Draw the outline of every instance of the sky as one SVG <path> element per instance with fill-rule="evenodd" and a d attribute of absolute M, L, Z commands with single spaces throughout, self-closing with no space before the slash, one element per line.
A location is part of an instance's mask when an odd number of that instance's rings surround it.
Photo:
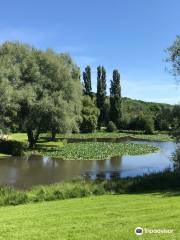
<path fill-rule="evenodd" d="M 113 69 L 119 69 L 121 76 L 122 96 L 149 101 L 161 102 L 175 104 L 180 103 L 180 86 L 177 85 L 175 80 L 167 70 L 168 66 L 165 60 L 167 56 L 166 50 L 174 41 L 176 36 L 180 34 L 180 0 L 89 0 L 50 0 L 33 0 L 29 1 L 19 0 L 14 1 L 4 0 L 1 3 L 0 26 L 0 43 L 7 41 L 18 41 L 32 45 L 43 50 L 51 48 L 58 52 L 66 52 L 70 54 L 76 63 L 80 66 L 83 72 L 86 65 L 90 64 L 92 71 L 92 80 L 93 90 L 96 91 L 96 70 L 97 66 L 102 65 L 106 68 L 107 74 L 108 93 L 109 91 L 109 85 Z"/>

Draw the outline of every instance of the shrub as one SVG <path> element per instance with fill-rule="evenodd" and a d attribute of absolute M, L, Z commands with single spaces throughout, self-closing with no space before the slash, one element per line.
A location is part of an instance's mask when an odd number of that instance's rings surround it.
<path fill-rule="evenodd" d="M 172 155 L 172 160 L 174 164 L 174 167 L 179 170 L 180 170 L 180 145 L 179 148 L 178 146 L 176 150 Z"/>
<path fill-rule="evenodd" d="M 132 119 L 131 120 L 129 124 L 129 129 L 134 130 L 144 130 L 146 134 L 152 134 L 154 130 L 154 122 L 151 116 L 138 116 Z"/>
<path fill-rule="evenodd" d="M 97 127 L 97 117 L 95 115 L 85 116 L 84 114 L 83 118 L 83 122 L 82 120 L 81 126 L 80 128 L 81 132 L 87 133 L 91 133 L 95 131 Z"/>
<path fill-rule="evenodd" d="M 4 140 L 0 139 L 0 152 L 2 153 L 11 155 L 15 156 L 19 156 L 23 155 L 24 152 L 27 147 L 28 146 L 24 143 L 13 140 Z"/>
<path fill-rule="evenodd" d="M 94 132 L 96 130 L 97 126 L 98 119 L 99 115 L 99 109 L 97 108 L 95 103 L 93 99 L 92 99 L 88 96 L 84 96 L 83 99 L 82 103 L 83 107 L 82 112 L 82 123 L 80 124 L 80 128 L 81 132 L 87 133 L 90 132 Z"/>
<path fill-rule="evenodd" d="M 11 187 L 8 187 L 4 188 L 0 188 L 0 204 L 1 206 L 6 205 L 16 205 L 23 204 L 28 202 L 28 197 L 26 193 L 27 192 L 19 191 L 18 191 Z"/>
<path fill-rule="evenodd" d="M 113 132 L 117 130 L 117 128 L 114 122 L 110 121 L 109 122 L 107 126 L 107 131 L 109 132 Z"/>

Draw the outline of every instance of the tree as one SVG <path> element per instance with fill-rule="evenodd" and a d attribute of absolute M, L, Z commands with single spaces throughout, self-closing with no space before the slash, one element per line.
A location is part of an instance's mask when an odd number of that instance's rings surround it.
<path fill-rule="evenodd" d="M 171 71 L 170 71 L 176 78 L 179 83 L 180 81 L 180 36 L 177 36 L 176 40 L 174 42 L 171 47 L 168 48 L 169 57 L 168 57 L 167 61 L 169 61 L 172 65 Z M 175 134 L 177 137 L 178 140 L 180 137 L 180 120 L 179 115 L 177 121 L 175 122 L 179 124 L 176 124 Z"/>
<path fill-rule="evenodd" d="M 173 122 L 172 116 L 172 112 L 170 108 L 162 106 L 161 107 L 160 109 L 155 116 L 155 127 L 157 130 L 161 130 L 161 131 L 165 130 L 169 130 L 172 126 Z"/>
<path fill-rule="evenodd" d="M 16 96 L 13 91 L 13 88 L 9 85 L 8 80 L 2 77 L 3 70 L 1 66 L 0 68 L 0 75 L 1 73 L 0 80 L 0 131 L 2 135 L 8 133 L 10 129 L 14 129 L 16 127 L 14 123 L 14 121 L 16 117 L 18 109 L 18 106 L 16 102 Z"/>
<path fill-rule="evenodd" d="M 103 67 L 98 66 L 97 71 L 97 92 L 96 97 L 97 105 L 98 109 L 99 107 L 100 113 L 98 121 L 98 125 L 99 127 L 103 124 L 105 123 L 106 115 L 106 83 L 106 71 L 104 67 L 102 66 Z"/>
<path fill-rule="evenodd" d="M 149 115 L 146 116 L 141 114 L 141 115 L 135 117 L 131 119 L 130 123 L 129 124 L 129 129 L 134 130 L 144 130 L 146 134 L 152 134 L 154 130 L 154 123 L 153 119 L 150 115 L 148 116 Z"/>
<path fill-rule="evenodd" d="M 91 82 L 91 69 L 89 65 L 85 68 L 85 71 L 83 73 L 84 89 L 84 94 L 87 95 L 91 96 L 92 91 Z"/>
<path fill-rule="evenodd" d="M 107 132 L 113 132 L 117 130 L 117 128 L 114 122 L 110 121 L 109 121 L 107 125 Z"/>
<path fill-rule="evenodd" d="M 97 127 L 97 123 L 99 115 L 99 109 L 97 108 L 95 103 L 93 99 L 88 96 L 84 96 L 83 99 L 82 117 L 82 122 L 80 126 L 80 127 L 81 132 L 93 132 L 95 131 Z"/>
<path fill-rule="evenodd" d="M 168 48 L 168 52 L 169 56 L 167 60 L 169 62 L 172 64 L 172 67 L 170 71 L 175 77 L 177 77 L 178 80 L 180 80 L 180 36 L 177 36 L 176 40 L 174 42 L 171 47 Z"/>
<path fill-rule="evenodd" d="M 118 71 L 119 70 L 114 70 L 113 73 L 113 80 L 111 80 L 110 95 L 110 120 L 115 123 L 119 128 L 121 120 L 122 116 L 121 101 L 121 92 L 120 79 L 120 75 Z"/>
<path fill-rule="evenodd" d="M 56 54 L 51 50 L 43 51 L 18 43 L 11 43 L 7 42 L 0 47 L 0 66 L 3 66 L 0 76 L 0 81 L 5 78 L 8 85 L 16 95 L 17 101 L 17 113 L 16 122 L 19 126 L 19 129 L 26 131 L 28 136 L 29 146 L 33 147 L 36 143 L 41 132 L 53 131 L 55 133 L 62 129 L 67 129 L 71 131 L 78 128 L 78 124 L 81 118 L 81 100 L 82 90 L 79 78 L 80 74 L 79 69 L 69 56 L 65 54 Z"/>

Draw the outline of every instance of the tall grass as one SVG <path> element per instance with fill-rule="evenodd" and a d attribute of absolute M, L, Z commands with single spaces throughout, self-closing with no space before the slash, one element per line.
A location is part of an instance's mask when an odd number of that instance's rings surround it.
<path fill-rule="evenodd" d="M 23 204 L 30 203 L 46 201 L 58 200 L 74 198 L 79 198 L 96 195 L 111 194 L 136 193 L 154 192 L 167 191 L 180 191 L 180 171 L 173 171 L 167 170 L 161 173 L 155 173 L 147 175 L 131 178 L 130 177 L 122 179 L 104 180 L 98 180 L 94 181 L 86 179 L 81 179 L 75 180 L 68 182 L 59 183 L 45 186 L 39 186 L 35 187 L 30 190 L 24 190 L 20 191 L 10 187 L 0 187 L 0 206 L 13 205 Z"/>

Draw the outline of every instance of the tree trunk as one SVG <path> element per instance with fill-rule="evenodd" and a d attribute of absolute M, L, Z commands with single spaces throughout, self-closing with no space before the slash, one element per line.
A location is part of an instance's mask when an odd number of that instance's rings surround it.
<path fill-rule="evenodd" d="M 29 130 L 28 128 L 27 133 L 29 145 L 29 149 L 30 148 L 34 147 L 34 139 L 33 132 L 30 128 Z"/>
<path fill-rule="evenodd" d="M 36 131 L 36 133 L 34 137 L 34 143 L 36 144 L 38 140 L 40 132 L 39 129 Z"/>
<path fill-rule="evenodd" d="M 53 129 L 52 128 L 51 135 L 51 140 L 54 141 L 55 141 L 56 135 L 56 131 Z"/>
<path fill-rule="evenodd" d="M 29 148 L 33 148 L 36 144 L 38 140 L 40 132 L 38 129 L 36 132 L 36 134 L 33 134 L 33 132 L 30 128 L 29 130 L 28 128 L 27 133 L 29 145 Z"/>

